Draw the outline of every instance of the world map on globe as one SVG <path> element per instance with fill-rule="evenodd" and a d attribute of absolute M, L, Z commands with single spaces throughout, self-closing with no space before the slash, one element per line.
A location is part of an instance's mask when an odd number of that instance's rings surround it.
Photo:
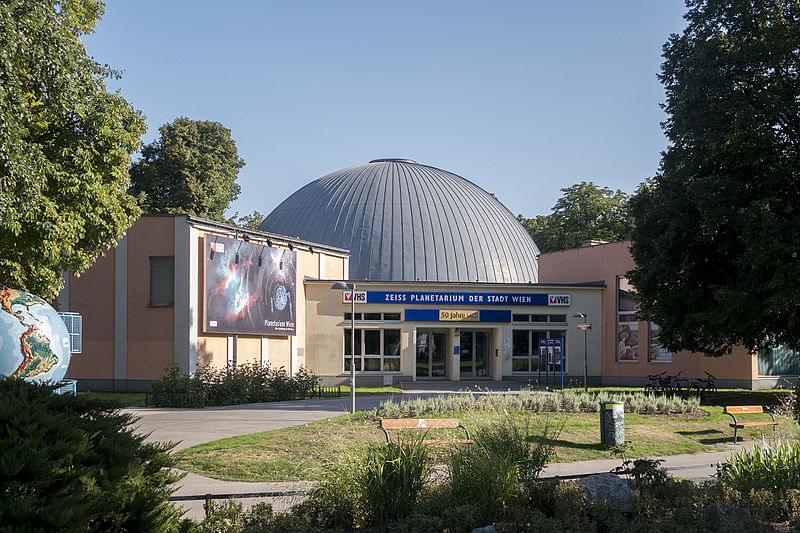
<path fill-rule="evenodd" d="M 63 380 L 69 364 L 70 354 L 69 334 L 63 321 L 54 308 L 41 298 L 32 294 L 14 289 L 0 288 L 0 375 L 9 375 L 34 381 L 59 382 Z"/>

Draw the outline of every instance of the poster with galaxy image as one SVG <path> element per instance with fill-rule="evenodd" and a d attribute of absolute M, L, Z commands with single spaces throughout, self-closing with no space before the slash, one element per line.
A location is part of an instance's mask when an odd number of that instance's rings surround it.
<path fill-rule="evenodd" d="M 292 335 L 296 334 L 296 302 L 295 291 L 296 253 L 290 250 L 236 240 L 224 237 L 206 236 L 205 241 L 205 300 L 204 331 L 233 334 Z"/>

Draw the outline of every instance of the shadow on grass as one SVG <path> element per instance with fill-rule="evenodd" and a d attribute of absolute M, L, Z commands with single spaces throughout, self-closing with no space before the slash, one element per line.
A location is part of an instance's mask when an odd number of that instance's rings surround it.
<path fill-rule="evenodd" d="M 704 429 L 706 430 L 688 431 L 677 431 L 678 434 L 685 436 L 710 435 L 719 435 L 724 434 L 720 430 L 714 429 Z"/>
<path fill-rule="evenodd" d="M 689 437 L 706 436 L 709 437 L 697 439 L 697 442 L 704 445 L 713 445 L 726 443 L 732 441 L 732 436 L 716 429 L 705 429 L 707 430 L 685 431 L 677 431 L 678 434 Z"/>
<path fill-rule="evenodd" d="M 528 436 L 528 441 L 547 445 L 557 447 L 590 450 L 605 450 L 600 443 L 581 443 L 560 439 L 543 438 L 538 436 Z"/>

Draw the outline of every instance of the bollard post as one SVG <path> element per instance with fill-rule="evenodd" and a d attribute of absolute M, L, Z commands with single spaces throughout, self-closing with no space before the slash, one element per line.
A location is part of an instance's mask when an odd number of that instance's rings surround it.
<path fill-rule="evenodd" d="M 624 404 L 620 402 L 600 402 L 600 418 L 601 446 L 606 447 L 618 446 L 624 444 Z"/>

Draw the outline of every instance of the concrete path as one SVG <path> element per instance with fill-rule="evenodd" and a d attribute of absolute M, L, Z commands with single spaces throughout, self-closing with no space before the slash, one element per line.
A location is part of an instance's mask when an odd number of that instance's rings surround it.
<path fill-rule="evenodd" d="M 283 428 L 302 424 L 347 413 L 350 407 L 349 397 L 264 403 L 217 407 L 208 407 L 200 409 L 154 408 L 132 408 L 124 410 L 140 418 L 137 428 L 139 432 L 149 434 L 149 441 L 170 441 L 178 443 L 176 450 L 182 449 L 222 438 Z M 357 400 L 357 409 L 367 410 L 376 408 L 381 401 L 387 399 L 390 395 L 362 395 Z"/>
<path fill-rule="evenodd" d="M 174 503 L 186 511 L 185 517 L 202 520 L 205 515 L 203 495 L 210 494 L 220 496 L 221 500 L 214 500 L 214 503 L 222 503 L 231 495 L 255 495 L 250 497 L 236 497 L 237 502 L 245 508 L 249 508 L 256 503 L 263 502 L 268 503 L 278 512 L 288 511 L 291 507 L 301 502 L 305 498 L 301 493 L 310 489 L 313 484 L 307 481 L 291 482 L 235 482 L 218 480 L 201 476 L 196 474 L 189 473 L 178 484 L 172 496 Z M 275 495 L 261 496 L 265 493 L 273 493 Z"/>
<path fill-rule="evenodd" d="M 664 459 L 662 466 L 674 476 L 697 482 L 708 480 L 715 474 L 717 465 L 723 462 L 734 452 L 752 448 L 754 441 L 728 445 L 728 450 L 713 452 L 703 452 L 695 454 L 685 454 L 661 457 L 652 457 L 648 459 Z M 623 463 L 624 459 L 603 459 L 573 462 L 569 463 L 556 463 L 548 465 L 542 473 L 542 477 L 567 477 L 609 472 Z"/>

